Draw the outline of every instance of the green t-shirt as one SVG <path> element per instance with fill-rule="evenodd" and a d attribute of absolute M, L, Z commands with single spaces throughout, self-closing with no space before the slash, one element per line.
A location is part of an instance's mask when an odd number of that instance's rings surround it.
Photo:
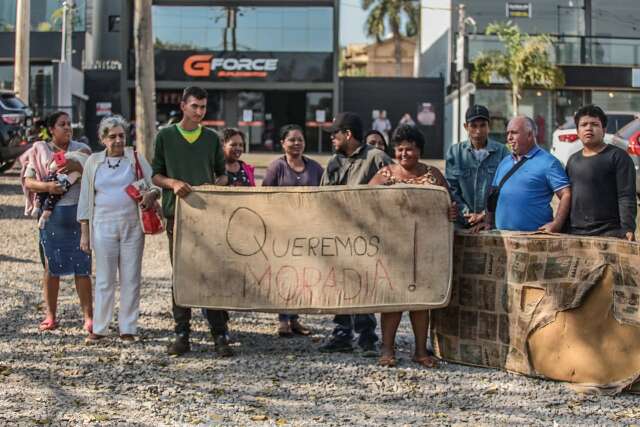
<path fill-rule="evenodd" d="M 177 128 L 176 124 L 159 131 L 156 137 L 154 158 L 152 163 L 153 175 L 160 174 L 171 178 L 180 180 L 194 186 L 214 183 L 216 177 L 221 176 L 225 173 L 224 157 L 219 139 L 215 132 L 207 128 L 203 128 L 199 138 L 192 143 L 188 143 Z M 175 213 L 175 196 L 172 190 L 163 189 L 162 200 L 163 213 L 167 217 L 173 217 Z"/>

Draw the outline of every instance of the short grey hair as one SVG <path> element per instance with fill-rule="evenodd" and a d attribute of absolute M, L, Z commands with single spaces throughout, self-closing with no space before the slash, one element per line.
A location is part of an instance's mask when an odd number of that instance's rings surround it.
<path fill-rule="evenodd" d="M 129 125 L 127 121 L 123 117 L 119 115 L 112 115 L 102 119 L 99 125 L 98 132 L 98 137 L 101 144 L 102 141 L 108 134 L 110 130 L 116 127 L 122 127 L 126 134 Z"/>
<path fill-rule="evenodd" d="M 514 117 L 508 122 L 510 122 L 515 119 L 520 118 L 524 120 L 525 126 L 526 129 L 531 132 L 532 135 L 535 143 L 537 143 L 537 135 L 538 129 L 536 124 L 534 120 L 531 118 L 525 115 L 519 115 Z"/>

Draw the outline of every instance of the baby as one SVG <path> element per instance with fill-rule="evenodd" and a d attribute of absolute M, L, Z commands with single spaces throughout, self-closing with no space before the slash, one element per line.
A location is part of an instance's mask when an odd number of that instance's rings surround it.
<path fill-rule="evenodd" d="M 83 165 L 89 156 L 86 153 L 78 151 L 72 152 L 60 152 L 53 153 L 53 159 L 48 168 L 49 173 L 44 179 L 45 183 L 54 181 L 61 185 L 65 193 L 69 190 L 69 188 L 81 178 L 81 173 L 77 172 L 72 172 L 68 174 L 59 173 L 58 171 L 66 166 L 68 160 L 73 160 Z M 41 215 L 38 223 L 39 228 L 43 229 L 47 221 L 50 217 L 55 206 L 64 195 L 53 194 L 46 192 L 37 193 L 37 200 Z"/>

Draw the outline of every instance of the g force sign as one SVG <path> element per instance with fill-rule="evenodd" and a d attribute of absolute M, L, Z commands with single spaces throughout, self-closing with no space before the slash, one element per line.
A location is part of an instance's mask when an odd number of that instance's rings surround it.
<path fill-rule="evenodd" d="M 184 61 L 183 68 L 186 75 L 192 77 L 202 77 L 206 78 L 211 76 L 233 78 L 266 78 L 270 72 L 275 72 L 278 68 L 279 59 L 269 58 L 252 58 L 216 57 L 210 54 L 191 55 Z"/>
<path fill-rule="evenodd" d="M 333 82 L 333 74 L 334 54 L 330 52 L 243 52 L 207 51 L 190 51 L 157 49 L 155 53 L 155 76 L 157 81 L 186 82 L 215 82 L 242 81 L 265 82 L 302 82 L 306 83 L 317 82 Z M 135 67 L 129 66 L 130 80 L 135 79 Z M 130 64 L 133 64 L 134 58 L 130 57 Z"/>

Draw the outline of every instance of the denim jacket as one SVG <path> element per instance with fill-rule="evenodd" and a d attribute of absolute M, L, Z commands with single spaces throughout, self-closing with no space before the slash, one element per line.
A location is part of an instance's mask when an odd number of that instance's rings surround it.
<path fill-rule="evenodd" d="M 489 139 L 486 147 L 489 154 L 482 162 L 478 162 L 472 152 L 472 145 L 468 140 L 451 146 L 447 153 L 446 160 L 445 176 L 449 184 L 452 197 L 458 205 L 459 213 L 458 222 L 462 224 L 466 223 L 462 215 L 469 213 L 479 213 L 484 211 L 490 187 L 498 165 L 510 152 L 504 144 Z"/>

